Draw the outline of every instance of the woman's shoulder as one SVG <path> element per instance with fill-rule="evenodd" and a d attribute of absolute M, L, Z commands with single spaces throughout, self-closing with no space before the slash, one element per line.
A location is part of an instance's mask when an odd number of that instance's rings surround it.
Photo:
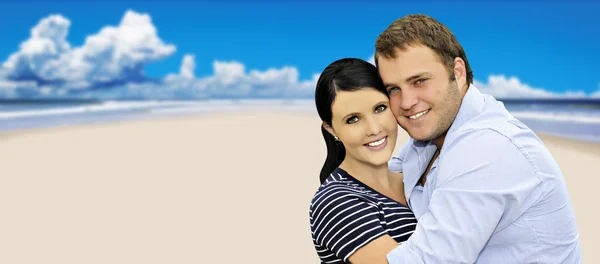
<path fill-rule="evenodd" d="M 338 178 L 331 176 L 325 180 L 319 187 L 313 197 L 313 202 L 327 197 L 333 197 L 345 194 L 354 193 L 358 192 L 358 189 L 352 185 L 352 182 L 342 178 Z"/>
<path fill-rule="evenodd" d="M 336 168 L 325 180 L 319 187 L 317 191 L 317 193 L 319 192 L 323 192 L 324 190 L 338 187 L 343 186 L 350 186 L 354 185 L 353 179 L 343 170 L 339 168 Z"/>
<path fill-rule="evenodd" d="M 336 173 L 333 173 L 321 184 L 311 200 L 311 208 L 318 208 L 321 204 L 328 203 L 337 203 L 348 202 L 348 200 L 360 199 L 364 195 L 363 191 L 352 179 Z"/>

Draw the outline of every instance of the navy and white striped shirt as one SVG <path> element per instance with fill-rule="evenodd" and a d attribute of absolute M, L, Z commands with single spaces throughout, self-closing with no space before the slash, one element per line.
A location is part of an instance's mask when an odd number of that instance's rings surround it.
<path fill-rule="evenodd" d="M 387 234 L 399 243 L 407 240 L 415 229 L 417 222 L 412 212 L 404 205 L 378 192 L 354 178 L 342 169 L 337 168 L 318 189 L 311 202 L 310 211 L 310 222 L 313 240 L 316 249 L 322 263 L 347 263 L 347 259 L 357 250 L 378 237 Z"/>

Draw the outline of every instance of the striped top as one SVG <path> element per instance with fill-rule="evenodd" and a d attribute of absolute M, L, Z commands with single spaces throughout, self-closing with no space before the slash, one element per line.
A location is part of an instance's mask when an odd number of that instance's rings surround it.
<path fill-rule="evenodd" d="M 378 237 L 387 234 L 399 243 L 407 240 L 415 229 L 417 222 L 412 212 L 404 205 L 378 192 L 359 181 L 342 169 L 337 168 L 318 189 L 311 202 L 310 211 L 310 223 L 314 245 L 322 263 L 347 263 L 347 259 L 357 250 Z"/>

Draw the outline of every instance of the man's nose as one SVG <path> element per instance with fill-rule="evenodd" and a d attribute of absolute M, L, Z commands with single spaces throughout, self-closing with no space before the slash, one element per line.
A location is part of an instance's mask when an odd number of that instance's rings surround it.
<path fill-rule="evenodd" d="M 417 94 L 415 91 L 411 91 L 410 89 L 406 89 L 402 91 L 401 90 L 400 98 L 399 103 L 400 101 L 400 108 L 405 111 L 409 111 L 412 107 L 418 103 L 418 99 Z"/>

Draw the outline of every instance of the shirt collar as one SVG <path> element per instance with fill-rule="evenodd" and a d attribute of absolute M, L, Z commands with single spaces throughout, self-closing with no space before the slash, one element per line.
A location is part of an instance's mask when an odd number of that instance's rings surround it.
<path fill-rule="evenodd" d="M 416 159 L 411 161 L 405 161 L 407 164 L 405 171 L 410 171 L 410 173 L 404 173 L 405 189 L 405 193 L 407 197 L 407 201 L 410 201 L 410 197 L 413 190 L 429 162 L 433 156 L 437 148 L 432 141 L 421 141 L 410 138 L 413 151 L 417 154 Z M 470 120 L 477 115 L 483 110 L 484 97 L 474 85 L 470 85 L 461 103 L 461 105 L 456 117 L 449 129 L 446 135 L 446 139 L 450 138 L 458 130 Z M 437 161 L 433 163 L 432 168 L 437 165 Z"/>
<path fill-rule="evenodd" d="M 466 123 L 473 118 L 479 114 L 483 111 L 484 101 L 484 97 L 482 93 L 471 83 L 462 101 L 461 106 L 457 115 L 453 123 L 446 134 L 446 138 L 450 137 Z"/>

